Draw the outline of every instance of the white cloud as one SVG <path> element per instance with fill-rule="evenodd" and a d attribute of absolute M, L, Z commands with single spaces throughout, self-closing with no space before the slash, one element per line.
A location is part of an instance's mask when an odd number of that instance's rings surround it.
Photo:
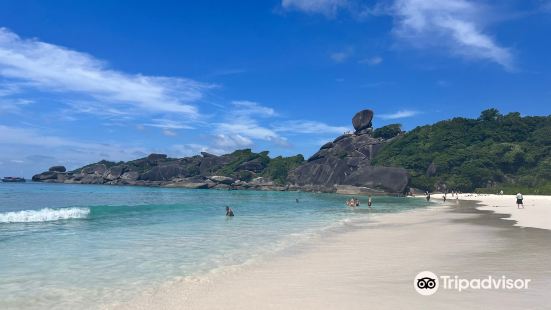
<path fill-rule="evenodd" d="M 273 108 L 265 107 L 258 103 L 250 101 L 246 101 L 240 100 L 242 101 L 233 101 L 232 104 L 235 107 L 231 110 L 233 114 L 239 116 L 253 116 L 270 117 L 278 115 Z"/>
<path fill-rule="evenodd" d="M 286 121 L 278 124 L 274 127 L 274 131 L 279 132 L 293 133 L 306 134 L 327 134 L 331 133 L 336 134 L 342 134 L 343 132 L 351 130 L 350 128 L 343 126 L 332 126 L 321 122 L 304 120 L 293 120 L 291 121 Z"/>
<path fill-rule="evenodd" d="M 198 117 L 198 109 L 191 103 L 202 98 L 204 92 L 212 86 L 200 83 L 189 79 L 172 77 L 152 76 L 137 74 L 130 74 L 112 69 L 105 63 L 88 54 L 33 39 L 23 39 L 16 34 L 4 28 L 0 28 L 0 76 L 6 79 L 12 84 L 17 83 L 22 87 L 32 87 L 49 93 L 68 93 L 88 96 L 96 100 L 110 105 L 115 104 L 150 112 L 173 113 L 181 114 L 191 117 Z"/>
<path fill-rule="evenodd" d="M 104 103 L 92 101 L 72 101 L 64 103 L 67 108 L 62 108 L 60 112 L 61 116 L 68 120 L 77 120 L 76 115 L 81 114 L 91 114 L 98 117 L 110 119 L 111 118 L 115 118 L 119 121 L 123 119 L 130 119 L 133 112 L 127 109 L 117 108 L 110 105 L 105 105 Z"/>
<path fill-rule="evenodd" d="M 241 119 L 231 123 L 222 123 L 218 124 L 217 131 L 220 133 L 226 133 L 238 135 L 245 137 L 264 140 L 269 140 L 278 137 L 277 133 L 270 129 L 260 126 L 256 120 L 250 119 L 245 119 Z"/>
<path fill-rule="evenodd" d="M 246 101 L 234 101 L 230 110 L 224 122 L 217 123 L 215 127 L 215 132 L 214 147 L 221 149 L 228 150 L 253 146 L 255 140 L 259 140 L 266 141 L 281 147 L 291 147 L 289 140 L 281 134 L 341 134 L 351 128 L 340 126 L 331 126 L 321 122 L 305 120 L 290 120 L 277 122 L 271 126 L 261 125 L 259 120 L 262 119 L 278 117 L 277 112 L 270 108 L 254 102 Z M 269 120 L 263 120 L 265 123 Z"/>
<path fill-rule="evenodd" d="M 230 151 L 236 149 L 250 147 L 254 144 L 252 140 L 248 137 L 243 136 L 240 134 L 236 134 L 234 133 L 230 135 L 226 134 L 218 134 L 214 136 L 215 145 L 219 148 Z"/>
<path fill-rule="evenodd" d="M 311 14 L 316 13 L 325 15 L 329 17 L 336 15 L 339 9 L 347 7 L 349 3 L 347 0 L 282 0 L 281 4 L 283 8 L 291 10 L 299 10 Z"/>
<path fill-rule="evenodd" d="M 400 110 L 396 112 L 388 114 L 382 114 L 377 117 L 379 117 L 383 119 L 395 119 L 406 118 L 414 116 L 419 114 L 420 112 L 412 110 Z"/>
<path fill-rule="evenodd" d="M 338 63 L 342 63 L 346 61 L 350 56 L 351 55 L 350 52 L 342 51 L 344 52 L 338 52 L 332 53 L 331 52 L 330 57 L 334 62 Z"/>
<path fill-rule="evenodd" d="M 394 30 L 398 37 L 406 40 L 414 46 L 421 48 L 428 48 L 442 46 L 447 47 L 450 53 L 470 59 L 480 59 L 492 61 L 509 70 L 513 68 L 513 56 L 508 48 L 501 47 L 495 40 L 483 31 L 483 26 L 487 12 L 481 4 L 465 0 L 396 0 L 390 11 L 394 15 L 396 24 Z"/>
<path fill-rule="evenodd" d="M 53 147 L 66 146 L 82 148 L 89 147 L 90 145 L 83 143 L 62 138 L 55 136 L 42 135 L 35 130 L 23 128 L 11 127 L 0 125 L 0 144 L 30 145 L 45 147 Z"/>
<path fill-rule="evenodd" d="M 171 153 L 175 154 L 176 157 L 182 157 L 198 155 L 201 152 L 206 152 L 214 154 L 219 155 L 223 154 L 223 151 L 211 148 L 205 145 L 191 143 L 189 144 L 175 144 L 170 147 Z"/>
<path fill-rule="evenodd" d="M 164 129 L 191 129 L 195 128 L 191 126 L 181 122 L 168 119 L 163 119 L 159 118 L 157 119 L 152 119 L 151 123 L 144 124 L 144 126 L 154 127 Z"/>
<path fill-rule="evenodd" d="M 279 138 L 278 134 L 269 128 L 264 127 L 259 124 L 258 119 L 276 116 L 277 114 L 272 108 L 266 107 L 258 103 L 249 101 L 233 101 L 232 105 L 223 123 L 217 123 L 215 131 L 217 135 L 221 137 L 218 141 L 217 145 L 226 147 L 225 143 L 232 143 L 237 145 L 241 144 L 249 146 L 253 144 L 251 139 L 257 139 L 269 141 Z"/>
<path fill-rule="evenodd" d="M 285 8 L 301 10 L 307 13 L 323 14 L 329 17 L 334 16 L 341 9 L 360 20 L 368 16 L 375 16 L 388 15 L 393 17 L 395 24 L 393 30 L 397 37 L 406 41 L 414 47 L 426 49 L 439 49 L 446 48 L 447 52 L 453 55 L 468 59 L 486 60 L 499 64 L 507 70 L 514 70 L 514 59 L 511 49 L 504 47 L 497 43 L 495 39 L 485 31 L 485 24 L 491 19 L 492 10 L 482 2 L 467 0 L 407 0 L 379 1 L 369 6 L 360 1 L 342 0 L 283 0 L 281 5 Z M 344 62 L 350 55 L 344 52 L 340 52 L 330 55 L 335 62 Z M 366 64 L 376 65 L 382 63 L 382 58 L 364 59 Z M 541 4 L 543 12 L 549 4 Z"/>
<path fill-rule="evenodd" d="M 381 64 L 383 62 L 383 58 L 379 56 L 373 56 L 375 57 L 371 57 L 365 58 L 359 61 L 359 63 L 364 64 L 366 64 L 372 66 Z"/>
<path fill-rule="evenodd" d="M 341 50 L 336 52 L 330 53 L 329 56 L 335 63 L 343 63 L 350 59 L 354 54 L 355 52 L 354 47 L 350 46 L 348 46 Z"/>
<path fill-rule="evenodd" d="M 252 101 L 234 101 L 231 108 L 223 122 L 215 123 L 213 147 L 219 149 L 230 151 L 240 148 L 250 147 L 254 146 L 256 140 L 266 141 L 275 145 L 282 147 L 290 147 L 289 141 L 278 133 L 274 128 L 270 128 L 260 123 L 261 118 L 265 122 L 270 118 L 279 117 L 278 113 L 273 109 Z"/>
<path fill-rule="evenodd" d="M 9 114 L 21 113 L 23 107 L 24 107 L 34 102 L 31 100 L 24 99 L 18 98 L 2 98 L 0 95 L 0 115 L 4 113 L 11 113 Z"/>
<path fill-rule="evenodd" d="M 165 129 L 162 131 L 163 135 L 173 137 L 171 136 L 176 136 L 177 134 L 174 130 L 166 129 Z"/>
<path fill-rule="evenodd" d="M 44 134 L 44 129 L 23 128 L 0 125 L 0 147 L 3 151 L 0 155 L 0 160 L 7 162 L 13 160 L 22 160 L 26 157 L 25 165 L 19 170 L 8 170 L 13 174 L 21 174 L 28 176 L 42 171 L 50 165 L 59 164 L 67 165 L 70 170 L 102 159 L 117 161 L 135 159 L 138 154 L 145 154 L 150 153 L 145 148 L 128 144 L 123 144 L 119 141 L 111 143 L 103 143 L 85 142 L 54 135 Z M 39 155 L 31 155 L 34 154 L 48 154 L 48 156 Z M 41 156 L 42 160 L 36 157 Z"/>

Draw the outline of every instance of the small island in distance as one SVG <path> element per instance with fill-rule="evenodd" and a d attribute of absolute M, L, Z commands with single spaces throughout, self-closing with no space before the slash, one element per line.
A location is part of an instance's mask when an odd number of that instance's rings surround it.
<path fill-rule="evenodd" d="M 33 181 L 55 183 L 155 186 L 209 189 L 295 190 L 352 194 L 404 194 L 410 191 L 437 191 L 456 190 L 466 192 L 496 192 L 503 189 L 506 193 L 521 192 L 535 194 L 551 194 L 551 116 L 532 116 L 522 117 L 518 112 L 501 115 L 497 109 L 489 109 L 482 112 L 479 118 L 471 119 L 459 117 L 416 128 L 408 132 L 401 131 L 401 124 L 392 124 L 376 129 L 372 128 L 373 110 L 359 111 L 353 118 L 354 133 L 346 133 L 323 145 L 320 150 L 307 160 L 301 155 L 270 158 L 267 151 L 256 153 L 249 149 L 237 150 L 232 153 L 218 156 L 204 152 L 196 156 L 181 158 L 169 158 L 163 154 L 152 154 L 146 157 L 126 162 L 113 162 L 104 160 L 70 171 L 62 166 L 54 166 L 47 171 L 33 176 Z"/>

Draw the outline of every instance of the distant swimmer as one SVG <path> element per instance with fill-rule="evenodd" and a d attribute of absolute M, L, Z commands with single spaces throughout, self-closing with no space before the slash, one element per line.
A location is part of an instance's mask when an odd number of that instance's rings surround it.
<path fill-rule="evenodd" d="M 351 198 L 353 199 L 347 200 L 346 205 L 350 207 L 355 207 L 359 206 L 359 201 L 355 198 Z"/>
<path fill-rule="evenodd" d="M 516 200 L 517 208 L 520 208 L 521 205 L 523 209 L 524 208 L 523 201 L 523 196 L 519 191 L 516 196 Z"/>
<path fill-rule="evenodd" d="M 296 199 L 296 203 L 299 203 L 299 199 L 297 197 Z"/>
<path fill-rule="evenodd" d="M 372 199 L 371 195 L 368 195 L 368 207 L 371 208 L 372 206 Z"/>
<path fill-rule="evenodd" d="M 232 209 L 228 206 L 226 206 L 226 216 L 233 217 L 234 215 L 234 213 Z"/>

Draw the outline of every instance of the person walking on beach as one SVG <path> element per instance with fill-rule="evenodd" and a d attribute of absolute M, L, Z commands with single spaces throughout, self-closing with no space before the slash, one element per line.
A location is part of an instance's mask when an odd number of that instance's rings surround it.
<path fill-rule="evenodd" d="M 232 209 L 228 206 L 226 206 L 226 216 L 231 217 L 235 216 L 234 215 L 234 213 Z"/>
<path fill-rule="evenodd" d="M 517 208 L 520 208 L 521 204 L 523 209 L 524 208 L 523 201 L 523 196 L 519 191 L 516 196 L 516 200 Z"/>
<path fill-rule="evenodd" d="M 368 206 L 371 210 L 372 206 L 372 199 L 371 195 L 368 195 Z"/>
<path fill-rule="evenodd" d="M 427 190 L 426 195 L 426 199 L 428 203 L 430 200 L 430 194 Z"/>
<path fill-rule="evenodd" d="M 443 202 L 445 203 L 447 198 L 447 194 L 445 193 L 443 196 Z"/>

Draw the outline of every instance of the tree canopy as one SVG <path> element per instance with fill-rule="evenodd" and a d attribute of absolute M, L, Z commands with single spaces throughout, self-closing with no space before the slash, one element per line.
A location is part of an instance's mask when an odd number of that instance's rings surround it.
<path fill-rule="evenodd" d="M 501 188 L 522 188 L 534 193 L 551 192 L 551 116 L 533 116 L 521 117 L 520 113 L 500 114 L 497 109 L 489 109 L 481 112 L 479 119 L 455 118 L 430 125 L 418 127 L 389 143 L 379 152 L 374 160 L 374 164 L 392 166 L 400 166 L 408 169 L 412 177 L 411 183 L 412 187 L 427 190 L 433 190 L 438 187 L 472 192 L 475 188 L 494 190 Z"/>

